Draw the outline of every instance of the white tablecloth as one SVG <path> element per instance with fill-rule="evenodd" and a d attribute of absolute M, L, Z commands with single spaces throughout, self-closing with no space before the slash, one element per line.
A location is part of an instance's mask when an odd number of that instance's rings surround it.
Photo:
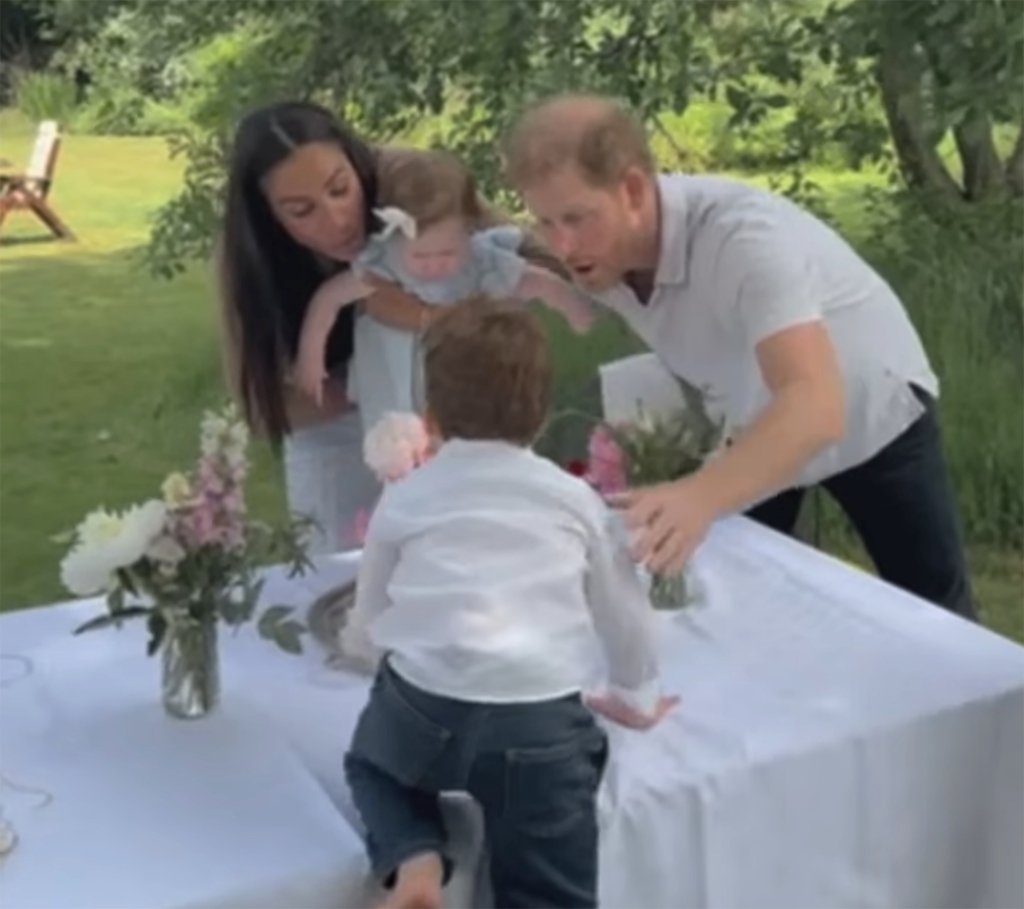
<path fill-rule="evenodd" d="M 1024 649 L 745 520 L 733 519 L 719 525 L 697 555 L 696 567 L 709 592 L 706 607 L 663 618 L 666 685 L 684 698 L 677 712 L 649 734 L 612 729 L 613 754 L 602 795 L 602 902 L 606 907 L 1024 907 Z M 163 718 L 158 701 L 157 664 L 142 655 L 142 628 L 69 638 L 69 630 L 98 607 L 79 603 L 0 618 L 0 650 L 31 657 L 35 674 L 4 689 L 0 728 L 0 764 L 6 777 L 45 788 L 56 798 L 36 811 L 31 797 L 3 788 L 0 799 L 23 841 L 0 865 L 0 906 L 23 907 L 358 906 L 365 868 L 361 849 L 334 809 L 353 820 L 341 765 L 367 683 L 323 669 L 315 649 L 300 658 L 283 655 L 248 628 L 223 638 L 225 698 L 219 715 L 193 724 Z M 272 574 L 266 601 L 307 604 L 315 592 L 352 575 L 352 557 L 324 561 L 320 574 L 291 582 Z M 470 866 L 449 898 L 450 906 L 482 905 L 468 895 Z M 473 823 L 456 811 L 463 857 L 473 851 Z M 17 662 L 3 660 L 4 680 L 21 672 Z"/>
<path fill-rule="evenodd" d="M 0 649 L 30 657 L 33 674 L 21 678 L 25 663 L 5 657 L 0 663 L 5 683 L 0 720 L 0 764 L 4 775 L 0 798 L 5 817 L 20 837 L 14 851 L 0 861 L 0 904 L 7 909 L 125 909 L 339 907 L 359 905 L 367 893 L 360 840 L 271 722 L 245 691 L 233 691 L 227 708 L 198 723 L 166 718 L 156 700 L 158 663 L 138 658 L 139 637 L 134 634 L 78 639 L 46 636 L 85 612 L 79 607 L 37 611 L 4 618 L 0 631 Z"/>

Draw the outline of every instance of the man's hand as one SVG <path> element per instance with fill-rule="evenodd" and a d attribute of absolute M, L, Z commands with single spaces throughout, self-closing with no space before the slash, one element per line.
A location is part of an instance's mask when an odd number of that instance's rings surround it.
<path fill-rule="evenodd" d="M 654 726 L 679 703 L 679 696 L 661 697 L 652 715 L 643 714 L 612 695 L 590 695 L 585 698 L 586 705 L 596 713 L 618 724 L 631 729 L 644 730 Z"/>
<path fill-rule="evenodd" d="M 632 554 L 634 559 L 645 566 L 652 574 L 669 574 L 680 570 L 704 538 L 710 526 L 718 516 L 698 475 L 673 482 L 627 491 L 609 497 L 609 504 L 624 512 L 624 518 L 634 541 Z"/>

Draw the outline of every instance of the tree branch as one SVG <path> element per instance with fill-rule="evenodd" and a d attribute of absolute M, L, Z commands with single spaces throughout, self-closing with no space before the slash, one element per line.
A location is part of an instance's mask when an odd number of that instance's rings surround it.
<path fill-rule="evenodd" d="M 1006 191 L 1006 173 L 1000 162 L 993 138 L 991 121 L 987 113 L 976 107 L 971 107 L 954 127 L 953 132 L 963 169 L 963 184 L 966 198 L 972 202 Z"/>
<path fill-rule="evenodd" d="M 1024 122 L 1020 128 L 1011 154 L 1006 164 L 1005 173 L 1006 182 L 1013 194 L 1017 196 L 1024 196 Z"/>
<path fill-rule="evenodd" d="M 935 147 L 928 141 L 925 115 L 920 90 L 920 78 L 911 68 L 912 49 L 886 40 L 880 52 L 876 74 L 887 120 L 889 124 L 901 172 L 908 185 L 950 199 L 963 199 L 961 189 L 950 174 Z"/>
<path fill-rule="evenodd" d="M 655 114 L 651 117 L 653 125 L 657 131 L 666 141 L 672 150 L 677 160 L 677 166 L 684 167 L 689 157 L 689 155 L 676 141 L 661 119 L 659 115 Z"/>

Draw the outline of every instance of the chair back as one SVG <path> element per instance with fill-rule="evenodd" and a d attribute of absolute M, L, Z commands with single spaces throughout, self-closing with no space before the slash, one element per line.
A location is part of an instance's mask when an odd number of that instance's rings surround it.
<path fill-rule="evenodd" d="M 44 191 L 48 188 L 54 174 L 60 143 L 60 136 L 58 124 L 53 120 L 48 120 L 40 123 L 37 132 L 36 138 L 25 174 L 27 179 L 38 183 Z"/>

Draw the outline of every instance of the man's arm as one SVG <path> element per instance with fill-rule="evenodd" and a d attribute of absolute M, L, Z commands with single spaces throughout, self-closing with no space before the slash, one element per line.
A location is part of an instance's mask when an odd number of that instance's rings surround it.
<path fill-rule="evenodd" d="M 678 570 L 700 542 L 711 524 L 719 517 L 736 512 L 791 485 L 805 464 L 823 449 L 841 439 L 845 430 L 844 388 L 835 352 L 809 281 L 809 268 L 801 253 L 773 238 L 756 237 L 730 242 L 718 261 L 718 281 L 736 281 L 734 308 L 721 314 L 727 330 L 740 334 L 755 355 L 764 382 L 771 395 L 769 403 L 732 446 L 693 475 L 675 482 L 629 492 L 615 498 L 617 505 L 626 509 L 629 526 L 642 530 L 633 555 L 655 573 Z"/>
<path fill-rule="evenodd" d="M 762 377 L 771 394 L 770 403 L 749 428 L 719 457 L 708 463 L 694 478 L 704 489 L 716 516 L 732 513 L 746 508 L 759 499 L 790 486 L 804 465 L 827 446 L 840 440 L 844 432 L 844 389 L 833 346 L 823 321 L 815 320 L 781 330 L 759 342 L 755 350 Z"/>

